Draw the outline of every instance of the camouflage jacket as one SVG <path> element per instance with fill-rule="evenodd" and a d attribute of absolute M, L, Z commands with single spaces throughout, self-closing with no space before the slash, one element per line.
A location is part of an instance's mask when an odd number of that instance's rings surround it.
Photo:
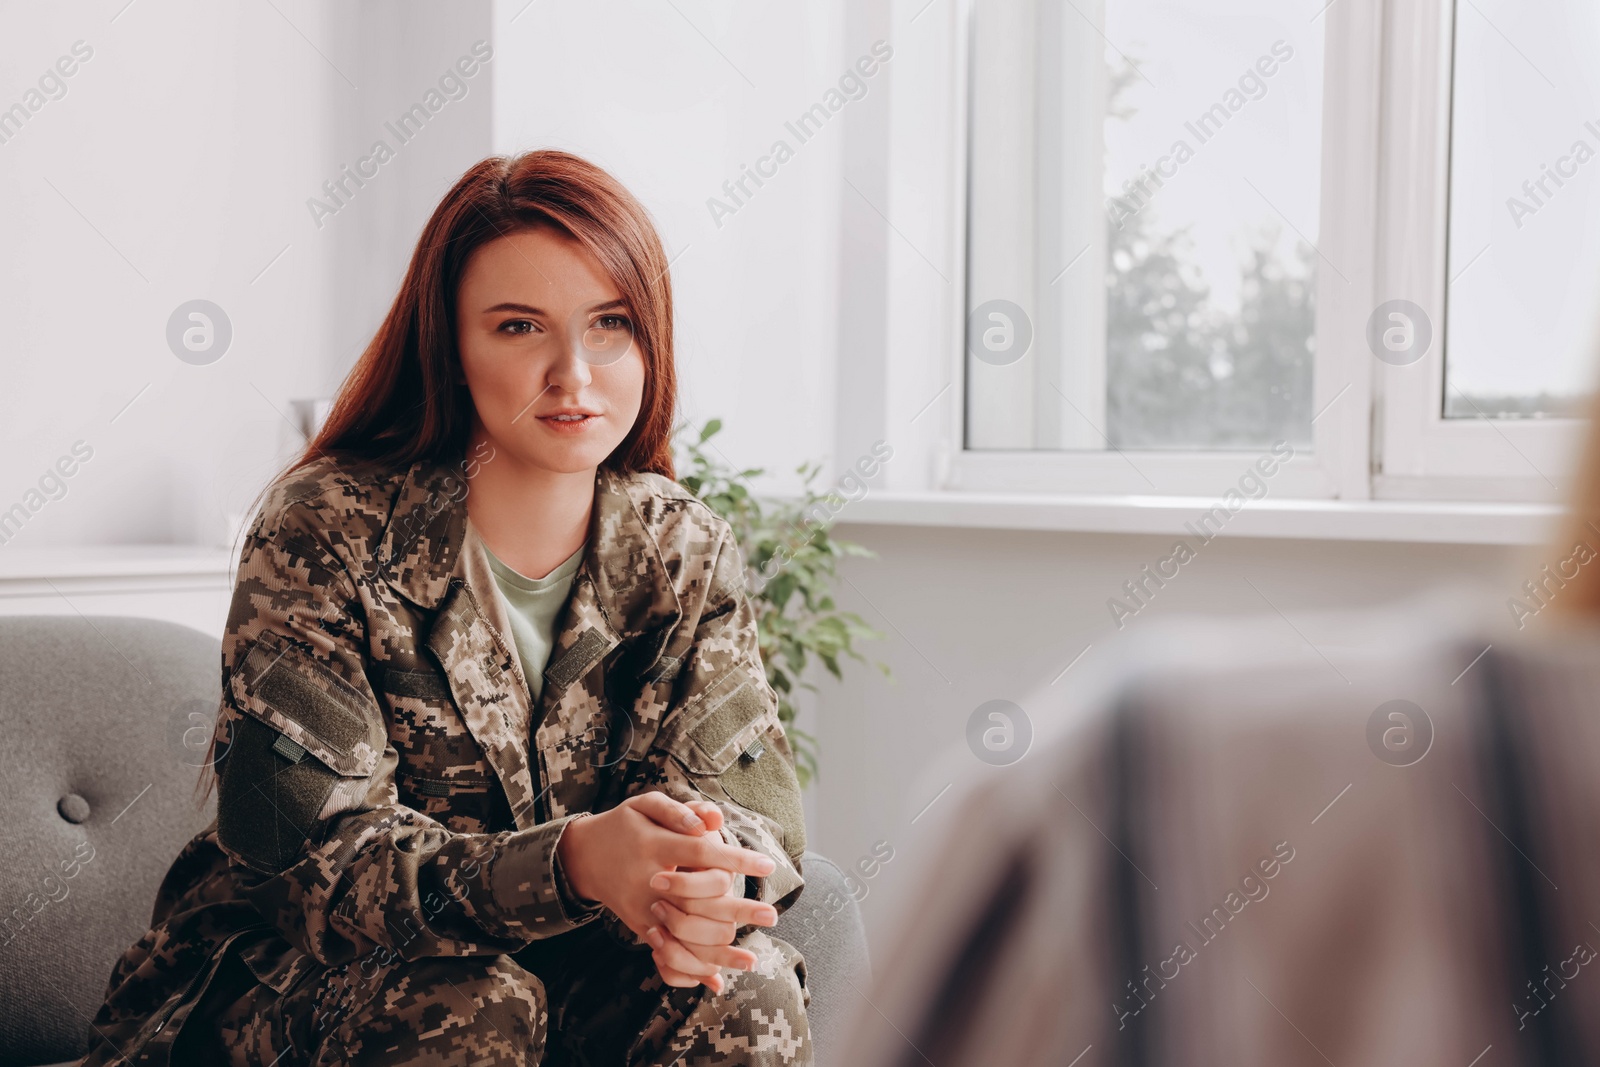
<path fill-rule="evenodd" d="M 598 920 L 626 943 L 648 950 L 611 913 L 583 909 L 557 877 L 555 847 L 568 821 L 651 789 L 718 802 L 725 814 L 724 836 L 775 859 L 773 874 L 745 882 L 746 895 L 786 908 L 799 893 L 804 831 L 793 761 L 762 666 L 740 553 L 726 523 L 680 485 L 658 475 L 598 473 L 586 554 L 562 613 L 537 706 L 531 700 L 482 543 L 466 520 L 465 498 L 478 461 L 421 461 L 402 471 L 325 458 L 276 483 L 248 533 L 222 645 L 223 693 L 216 730 L 218 818 L 176 860 L 157 899 L 152 930 L 119 961 L 95 1026 L 129 1058 L 155 1034 L 170 1042 L 231 942 L 260 980 L 284 992 L 312 966 L 510 952 Z"/>

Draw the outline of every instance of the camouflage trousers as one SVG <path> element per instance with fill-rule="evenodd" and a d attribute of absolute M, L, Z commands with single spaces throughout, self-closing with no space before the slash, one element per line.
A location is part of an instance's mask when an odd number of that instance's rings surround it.
<path fill-rule="evenodd" d="M 547 1067 L 672 1064 L 680 1067 L 812 1065 L 804 958 L 790 944 L 755 928 L 736 942 L 759 958 L 755 971 L 723 971 L 724 992 L 670 987 L 661 981 L 650 955 L 587 935 L 563 947 L 537 942 L 515 955 L 421 958 L 364 966 L 362 959 L 340 967 L 314 966 L 283 995 L 258 981 L 238 958 L 229 958 L 181 1035 L 172 1062 L 258 1067 L 349 1065 L 543 1065 Z M 588 927 L 554 940 L 590 933 Z"/>

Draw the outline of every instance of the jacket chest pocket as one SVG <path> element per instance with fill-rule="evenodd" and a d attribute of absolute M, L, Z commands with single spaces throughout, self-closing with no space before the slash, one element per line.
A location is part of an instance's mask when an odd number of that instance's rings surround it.
<path fill-rule="evenodd" d="M 600 758 L 608 764 L 625 759 L 640 759 L 647 752 L 672 701 L 681 659 L 666 655 L 665 648 L 673 627 L 667 626 L 632 638 L 615 650 L 603 665 L 603 704 L 612 721 L 602 728 L 606 734 L 599 738 Z"/>
<path fill-rule="evenodd" d="M 491 768 L 455 704 L 446 679 L 437 670 L 385 670 L 381 686 L 389 712 L 389 737 L 399 756 L 396 779 L 400 802 L 436 819 L 457 832 L 479 832 L 499 828 L 500 815 L 510 818 Z"/>

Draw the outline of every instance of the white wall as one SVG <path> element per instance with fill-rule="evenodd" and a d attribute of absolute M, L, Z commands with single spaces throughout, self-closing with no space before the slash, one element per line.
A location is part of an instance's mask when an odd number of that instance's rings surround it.
<path fill-rule="evenodd" d="M 302 0 L 240 5 L 168 0 L 155 4 L 108 0 L 88 5 L 5 4 L 0 10 L 0 109 L 21 101 L 37 79 L 80 40 L 92 53 L 66 82 L 66 95 L 44 103 L 0 149 L 0 198 L 8 205 L 0 284 L 6 328 L 0 332 L 0 512 L 21 501 L 42 504 L 1 550 L 61 544 L 164 542 L 221 543 L 229 510 L 243 508 L 298 439 L 287 420 L 290 399 L 328 396 L 378 322 L 431 200 L 488 142 L 489 92 L 481 77 L 466 98 L 447 106 L 336 215 L 317 227 L 305 202 L 384 134 L 380 125 L 419 97 L 445 66 L 489 33 L 486 3 L 325 5 Z M 177 305 L 197 297 L 217 303 L 232 321 L 232 345 L 217 362 L 197 367 L 180 361 L 166 345 L 166 322 Z M 27 496 L 42 474 L 79 439 L 94 451 L 57 500 Z"/>
<path fill-rule="evenodd" d="M 844 865 L 868 856 L 875 841 L 888 840 L 898 856 L 869 883 L 863 904 L 875 950 L 909 888 L 897 880 L 920 844 L 918 833 L 937 830 L 964 783 L 1007 771 L 980 763 L 965 747 L 966 720 L 980 704 L 997 698 L 1020 702 L 1038 727 L 1059 714 L 1077 686 L 1114 664 L 1127 642 L 1154 620 L 1192 614 L 1287 616 L 1277 629 L 1285 646 L 1305 649 L 1299 630 L 1336 664 L 1342 640 L 1315 612 L 1400 601 L 1436 587 L 1467 583 L 1492 615 L 1536 572 L 1543 553 L 1479 546 L 1221 538 L 1207 545 L 1119 635 L 1105 604 L 1124 582 L 1170 549 L 1172 538 L 839 524 L 835 533 L 877 551 L 878 559 L 847 559 L 839 601 L 887 635 L 861 650 L 891 665 L 892 682 L 869 667 L 852 663 L 843 685 L 827 681 L 820 696 L 821 774 L 809 820 L 814 846 Z M 911 820 L 951 781 L 956 786 L 912 826 Z M 1028 700 L 1041 689 L 1062 703 L 1039 705 Z M 1050 684 L 1088 645 L 1089 650 L 1056 685 Z"/>
<path fill-rule="evenodd" d="M 33 81 L 80 39 L 93 54 L 0 150 L 0 193 L 9 205 L 0 283 L 7 328 L 0 336 L 0 512 L 18 502 L 41 505 L 1 549 L 95 543 L 224 543 L 228 512 L 241 509 L 297 444 L 290 400 L 330 396 L 382 318 L 428 211 L 465 167 L 491 152 L 560 145 L 612 168 L 654 213 L 674 261 L 684 415 L 725 419 L 724 452 L 775 468 L 782 484 L 798 461 L 830 450 L 840 291 L 841 118 L 801 145 L 783 125 L 820 98 L 871 39 L 846 42 L 842 2 L 781 9 L 617 1 L 584 5 L 471 2 L 326 5 L 303 0 L 241 5 L 105 2 L 77 7 L 0 3 L 0 108 L 22 100 Z M 214 364 L 195 366 L 178 361 L 165 342 L 167 319 L 179 304 L 198 297 L 218 303 L 233 325 L 231 348 Z M 496 56 L 403 147 L 386 127 L 480 39 L 492 43 Z M 382 138 L 397 152 L 336 214 L 316 220 L 306 203 Z M 719 226 L 706 203 L 784 137 L 795 157 Z M 81 439 L 93 453 L 56 500 L 30 495 L 43 472 Z"/>
<path fill-rule="evenodd" d="M 832 449 L 841 299 L 871 307 L 884 228 L 839 179 L 852 116 L 883 109 L 883 79 L 803 144 L 787 128 L 871 45 L 873 28 L 839 2 L 779 10 L 619 1 L 586 5 L 505 3 L 317 5 L 305 0 L 274 5 L 134 4 L 113 0 L 82 9 L 6 3 L 0 49 L 0 107 L 21 100 L 35 78 L 80 40 L 91 50 L 60 99 L 46 102 L 0 150 L 0 191 L 12 205 L 0 273 L 8 328 L 0 338 L 5 450 L 0 455 L 0 510 L 28 500 L 44 470 L 81 438 L 94 455 L 8 544 L 223 543 L 228 512 L 242 508 L 297 443 L 290 400 L 329 396 L 369 338 L 392 297 L 425 215 L 464 168 L 485 154 L 559 145 L 609 166 L 652 210 L 673 259 L 684 416 L 725 420 L 724 453 L 774 469 L 774 485 L 793 484 L 792 467 Z M 196 297 L 220 304 L 234 328 L 230 349 L 214 364 L 192 367 L 168 351 L 164 330 L 174 308 Z M 386 127 L 478 40 L 492 41 L 496 57 L 404 147 Z M 306 203 L 383 137 L 397 152 L 335 215 L 315 219 Z M 716 219 L 707 205 L 782 138 L 795 155 L 731 214 Z M 841 251 L 842 216 L 851 220 L 851 245 Z M 874 199 L 880 194 L 870 173 L 857 181 Z M 852 345 L 874 344 L 871 333 L 853 332 Z"/>
<path fill-rule="evenodd" d="M 720 416 L 728 429 L 715 443 L 741 465 L 766 466 L 792 484 L 791 467 L 831 449 L 840 251 L 839 226 L 843 124 L 839 116 L 802 144 L 783 125 L 817 101 L 871 41 L 847 34 L 840 0 L 797 5 L 665 4 L 650 0 L 600 0 L 580 5 L 496 0 L 496 46 L 507 59 L 495 67 L 494 149 L 505 154 L 546 146 L 575 152 L 607 168 L 637 195 L 653 215 L 672 261 L 682 413 L 696 422 Z M 766 154 L 777 139 L 787 140 L 795 154 L 729 215 L 714 218 L 707 199 L 726 198 L 722 186 Z M 865 105 L 881 87 L 869 85 L 868 95 L 842 112 Z"/>

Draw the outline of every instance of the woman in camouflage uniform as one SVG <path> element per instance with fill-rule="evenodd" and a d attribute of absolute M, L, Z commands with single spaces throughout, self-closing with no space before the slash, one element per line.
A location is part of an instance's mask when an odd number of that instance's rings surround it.
<path fill-rule="evenodd" d="M 741 558 L 726 523 L 673 480 L 669 439 L 675 396 L 667 261 L 644 209 L 606 173 L 566 153 L 536 152 L 479 163 L 452 188 L 425 228 L 396 301 L 302 458 L 272 485 L 247 535 L 223 643 L 223 693 L 213 745 L 218 818 L 177 857 L 160 890 L 150 931 L 116 964 L 85 1063 L 378 1064 L 810 1064 L 803 958 L 764 929 L 799 895 L 804 831 L 792 758 L 762 666 Z M 556 624 L 535 700 L 490 570 L 488 545 L 519 571 L 542 575 L 588 546 Z"/>

